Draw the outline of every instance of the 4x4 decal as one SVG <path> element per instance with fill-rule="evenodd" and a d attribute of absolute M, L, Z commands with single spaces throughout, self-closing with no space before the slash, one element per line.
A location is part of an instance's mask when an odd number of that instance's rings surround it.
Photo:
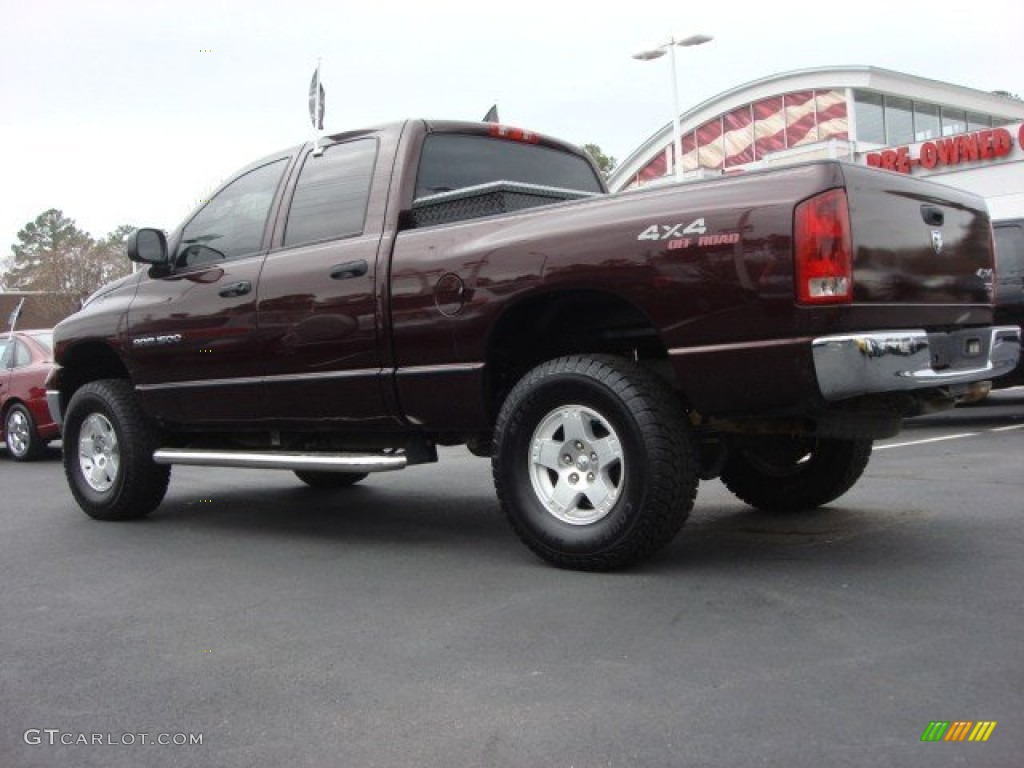
<path fill-rule="evenodd" d="M 684 222 L 673 225 L 651 224 L 638 235 L 637 240 L 667 241 L 666 245 L 668 250 L 686 249 L 692 246 L 703 247 L 738 243 L 740 239 L 740 233 L 707 234 L 707 227 L 704 217 L 699 217 L 688 224 Z"/>

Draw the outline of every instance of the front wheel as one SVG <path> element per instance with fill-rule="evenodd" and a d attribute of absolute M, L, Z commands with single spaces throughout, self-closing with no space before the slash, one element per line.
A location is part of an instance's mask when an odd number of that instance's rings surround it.
<path fill-rule="evenodd" d="M 628 566 L 650 555 L 672 540 L 691 510 L 698 485 L 696 448 L 685 412 L 672 390 L 652 373 L 629 360 L 605 355 L 565 357 L 549 361 L 529 372 L 508 395 L 496 424 L 492 463 L 496 491 L 510 524 L 522 541 L 541 558 L 559 567 L 597 571 Z"/>
<path fill-rule="evenodd" d="M 16 461 L 29 461 L 39 456 L 45 444 L 39 435 L 32 415 L 28 408 L 20 403 L 16 403 L 10 407 L 5 418 L 5 438 L 10 456 Z"/>
<path fill-rule="evenodd" d="M 128 382 L 121 380 L 100 380 L 83 385 L 70 400 L 63 433 L 65 473 L 72 493 L 81 508 L 92 517 L 103 520 L 123 520 L 143 517 L 155 509 L 163 499 L 169 482 L 170 467 L 153 462 L 153 453 L 159 446 L 156 434 L 140 409 Z"/>
<path fill-rule="evenodd" d="M 721 480 L 734 495 L 751 506 L 767 512 L 798 511 L 816 508 L 842 496 L 857 482 L 867 466 L 872 450 L 872 440 L 845 440 L 821 438 L 803 438 L 779 436 L 764 438 L 733 449 L 722 470 Z"/>

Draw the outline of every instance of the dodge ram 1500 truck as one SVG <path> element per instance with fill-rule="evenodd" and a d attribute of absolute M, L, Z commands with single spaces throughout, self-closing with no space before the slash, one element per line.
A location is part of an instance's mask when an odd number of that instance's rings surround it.
<path fill-rule="evenodd" d="M 239 172 L 167 237 L 159 229 L 139 229 L 128 243 L 129 257 L 149 267 L 100 290 L 55 330 L 56 363 L 47 400 L 64 425 L 65 469 L 72 494 L 87 514 L 105 520 L 142 517 L 161 504 L 172 464 L 287 469 L 314 488 L 341 489 L 373 473 L 436 460 L 438 445 L 461 445 L 491 459 L 497 494 L 513 530 L 538 556 L 560 567 L 602 571 L 635 563 L 671 541 L 692 508 L 699 480 L 719 477 L 738 498 L 766 512 L 818 507 L 844 494 L 864 472 L 875 439 L 896 434 L 904 417 L 950 406 L 971 385 L 1015 368 L 1020 328 L 994 325 L 990 290 L 979 275 L 992 268 L 992 230 L 983 200 L 964 192 L 865 167 L 825 161 L 698 183 L 608 194 L 594 163 L 578 148 L 545 136 L 500 125 L 414 120 L 336 135 L 266 157 Z"/>

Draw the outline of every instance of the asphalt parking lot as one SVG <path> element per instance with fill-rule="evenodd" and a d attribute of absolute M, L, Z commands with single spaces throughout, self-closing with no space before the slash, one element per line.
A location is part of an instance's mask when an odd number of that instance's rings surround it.
<path fill-rule="evenodd" d="M 68 494 L 56 448 L 44 461 L 19 466 L 0 455 L 0 659 L 0 766 L 385 766 L 1019 766 L 1024 749 L 1024 388 L 995 393 L 983 404 L 916 421 L 899 437 L 879 443 L 865 478 L 844 498 L 813 514 L 770 516 L 744 508 L 717 482 L 703 484 L 692 519 L 672 546 L 639 569 L 602 575 L 562 572 L 542 564 L 517 542 L 498 513 L 486 461 L 446 449 L 442 463 L 371 478 L 352 489 L 327 493 L 306 488 L 287 473 L 176 468 L 165 504 L 147 521 L 96 523 L 77 510 Z M 920 741 L 931 721 L 997 721 L 987 743 Z"/>

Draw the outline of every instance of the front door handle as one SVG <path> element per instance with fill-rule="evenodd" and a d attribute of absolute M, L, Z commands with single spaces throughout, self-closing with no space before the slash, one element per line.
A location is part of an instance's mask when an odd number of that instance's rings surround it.
<path fill-rule="evenodd" d="M 368 263 L 364 260 L 358 260 L 335 265 L 331 268 L 330 277 L 337 280 L 349 279 L 359 277 L 367 274 L 368 268 Z"/>
<path fill-rule="evenodd" d="M 240 281 L 230 284 L 218 292 L 221 297 L 229 298 L 241 296 L 247 294 L 251 291 L 251 281 Z"/>

